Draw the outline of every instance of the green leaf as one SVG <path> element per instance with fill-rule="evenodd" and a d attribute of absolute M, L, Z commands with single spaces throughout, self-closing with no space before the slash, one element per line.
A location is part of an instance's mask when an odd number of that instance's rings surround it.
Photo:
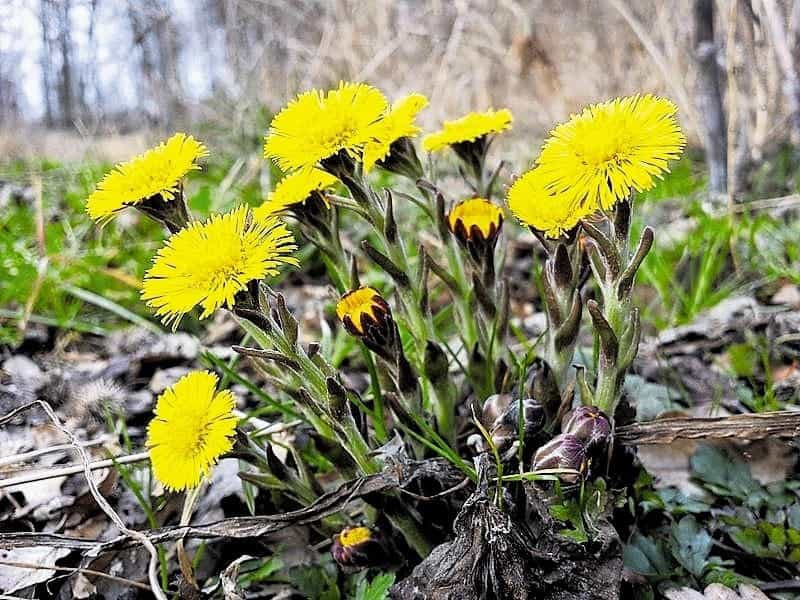
<path fill-rule="evenodd" d="M 672 570 L 671 566 L 664 552 L 662 544 L 653 539 L 636 532 L 625 546 L 623 553 L 624 565 L 629 569 L 640 574 L 650 576 L 668 575 Z"/>
<path fill-rule="evenodd" d="M 656 492 L 662 501 L 664 505 L 672 514 L 679 515 L 690 513 L 699 513 L 708 512 L 710 508 L 709 504 L 699 499 L 688 496 L 680 490 L 676 488 L 663 488 Z"/>
<path fill-rule="evenodd" d="M 732 344 L 727 350 L 729 361 L 734 372 L 738 377 L 749 378 L 755 376 L 759 360 L 758 352 L 748 343 Z"/>
<path fill-rule="evenodd" d="M 677 524 L 672 527 L 670 543 L 672 556 L 688 571 L 699 578 L 705 569 L 712 544 L 712 538 L 706 530 L 699 527 L 694 516 L 689 515 L 685 517 Z"/>
<path fill-rule="evenodd" d="M 758 506 L 766 499 L 766 494 L 762 486 L 751 476 L 748 466 L 743 462 L 732 460 L 722 451 L 712 446 L 701 445 L 692 457 L 690 462 L 693 473 L 708 489 L 718 495 L 725 496 L 733 496 L 741 500 L 746 501 L 749 506 Z"/>
<path fill-rule="evenodd" d="M 642 377 L 635 375 L 627 375 L 624 382 L 624 390 L 630 397 L 635 399 L 636 421 L 649 421 L 653 420 L 663 413 L 680 407 L 678 401 L 682 398 L 678 391 L 670 387 L 645 381 Z"/>
<path fill-rule="evenodd" d="M 765 544 L 765 535 L 755 527 L 747 527 L 745 528 L 732 528 L 729 532 L 731 539 L 745 551 L 756 556 L 762 556 L 766 553 Z"/>
<path fill-rule="evenodd" d="M 395 580 L 395 573 L 380 573 L 373 578 L 369 584 L 365 579 L 360 581 L 353 596 L 353 600 L 385 600 L 388 596 L 389 589 L 393 584 Z"/>
<path fill-rule="evenodd" d="M 246 588 L 253 584 L 268 580 L 283 568 L 284 564 L 279 555 L 275 555 L 261 560 L 260 565 L 257 561 L 258 566 L 244 574 L 240 579 L 240 584 Z"/>
<path fill-rule="evenodd" d="M 577 529 L 561 529 L 558 533 L 576 543 L 581 544 L 588 542 L 588 536 L 584 530 L 576 528 Z"/>
<path fill-rule="evenodd" d="M 787 531 L 783 526 L 762 522 L 760 525 L 761 530 L 765 533 L 770 543 L 777 547 L 778 551 L 783 548 L 787 541 Z"/>

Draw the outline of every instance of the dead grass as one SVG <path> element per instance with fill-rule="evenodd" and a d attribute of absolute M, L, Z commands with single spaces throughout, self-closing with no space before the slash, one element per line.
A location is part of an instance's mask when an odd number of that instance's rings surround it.
<path fill-rule="evenodd" d="M 367 81 L 379 86 L 393 99 L 412 90 L 427 93 L 432 103 L 420 118 L 428 129 L 468 110 L 507 107 L 515 113 L 515 132 L 501 140 L 503 153 L 526 160 L 534 154 L 550 126 L 588 103 L 638 91 L 666 94 L 678 103 L 683 127 L 694 146 L 701 140 L 702 117 L 694 108 L 695 69 L 692 56 L 692 2 L 688 0 L 562 0 L 431 0 L 426 2 L 383 0 L 365 3 L 359 0 L 239 0 L 230 3 L 224 26 L 231 38 L 224 59 L 230 67 L 232 84 L 223 86 L 224 100 L 189 106 L 190 121 L 217 121 L 236 131 L 251 131 L 249 116 L 261 104 L 275 111 L 300 89 L 332 86 L 342 79 Z M 754 158 L 785 122 L 786 110 L 779 69 L 769 32 L 742 20 L 749 17 L 739 10 L 737 28 L 727 27 L 731 13 L 724 2 L 717 5 L 718 58 L 723 70 L 736 67 L 737 118 Z M 93 136 L 34 131 L 23 135 L 11 127 L 0 133 L 0 156 L 51 156 L 70 159 L 91 156 L 116 160 L 144 148 L 153 137 L 145 134 Z M 778 2 L 780 12 L 787 13 L 785 2 Z"/>

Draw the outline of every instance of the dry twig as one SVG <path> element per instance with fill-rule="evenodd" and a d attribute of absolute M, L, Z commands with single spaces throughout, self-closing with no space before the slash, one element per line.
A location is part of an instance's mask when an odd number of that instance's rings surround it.
<path fill-rule="evenodd" d="M 126 537 L 133 539 L 145 547 L 150 554 L 148 576 L 153 594 L 158 600 L 167 600 L 158 580 L 158 554 L 154 545 L 144 533 L 128 528 L 122 520 L 99 491 L 92 475 L 89 458 L 83 445 L 71 431 L 64 426 L 49 404 L 42 400 L 36 400 L 19 407 L 0 418 L 0 425 L 4 424 L 19 414 L 31 408 L 38 406 L 42 408 L 54 426 L 67 437 L 71 446 L 76 450 L 82 462 L 84 475 L 91 494 L 101 509 Z"/>

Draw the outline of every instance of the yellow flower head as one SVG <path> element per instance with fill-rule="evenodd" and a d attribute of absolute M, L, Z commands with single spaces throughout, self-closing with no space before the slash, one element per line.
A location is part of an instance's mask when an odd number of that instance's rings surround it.
<path fill-rule="evenodd" d="M 282 264 L 298 265 L 297 260 L 290 255 L 296 248 L 292 234 L 276 216 L 254 221 L 247 207 L 243 206 L 223 215 L 212 215 L 206 222 L 195 222 L 170 237 L 158 253 L 145 277 L 141 296 L 163 321 L 176 327 L 182 317 L 196 306 L 202 307 L 201 319 L 209 316 L 220 306 L 233 307 L 235 295 L 245 289 L 249 282 L 278 274 L 278 267 Z"/>
<path fill-rule="evenodd" d="M 365 171 L 369 172 L 374 167 L 375 163 L 385 158 L 389 154 L 392 143 L 404 137 L 414 137 L 422 130 L 414 123 L 419 112 L 428 105 L 428 100 L 423 94 L 413 93 L 399 100 L 392 105 L 391 109 L 381 121 L 375 127 L 375 139 L 367 143 L 364 148 L 363 162 Z"/>
<path fill-rule="evenodd" d="M 256 220 L 261 220 L 270 216 L 284 212 L 291 207 L 302 204 L 315 192 L 321 192 L 335 185 L 337 178 L 320 169 L 312 168 L 291 173 L 284 177 L 277 185 L 274 191 L 270 193 L 266 201 L 253 211 L 253 215 Z"/>
<path fill-rule="evenodd" d="M 471 241 L 476 242 L 494 242 L 503 224 L 503 215 L 501 209 L 489 201 L 481 198 L 472 198 L 458 204 L 448 213 L 447 221 L 450 229 L 460 242 L 466 244 Z"/>
<path fill-rule="evenodd" d="M 148 426 L 147 435 L 147 445 L 153 470 L 156 477 L 166 488 L 177 491 L 196 487 L 210 472 L 221 456 L 232 449 L 237 419 L 233 413 L 236 399 L 230 390 L 216 391 L 218 376 L 206 371 L 195 371 L 185 375 L 160 395 L 155 408 L 155 416 Z"/>
<path fill-rule="evenodd" d="M 180 189 L 183 177 L 190 171 L 199 168 L 197 161 L 208 154 L 206 147 L 194 138 L 183 133 L 177 133 L 166 141 L 127 162 L 118 164 L 101 180 L 96 189 L 88 198 L 86 208 L 87 212 L 93 220 L 102 223 L 109 221 L 117 212 L 128 206 L 136 205 L 153 196 L 159 196 L 166 201 L 172 200 Z"/>
<path fill-rule="evenodd" d="M 669 100 L 647 94 L 621 98 L 590 106 L 555 128 L 545 142 L 537 163 L 548 188 L 554 193 L 568 193 L 574 203 L 607 209 L 630 194 L 632 190 L 642 191 L 650 189 L 668 168 L 668 161 L 679 157 L 687 142 L 675 118 L 677 107 Z"/>
<path fill-rule="evenodd" d="M 378 291 L 371 287 L 361 287 L 345 294 L 337 304 L 336 310 L 337 316 L 350 333 L 358 337 L 363 337 L 370 327 L 380 325 L 386 321 L 391 321 L 391 310 L 388 304 L 383 298 Z"/>
<path fill-rule="evenodd" d="M 423 138 L 423 147 L 428 152 L 434 152 L 442 150 L 451 145 L 466 142 L 471 142 L 488 135 L 502 132 L 511 128 L 513 117 L 509 109 L 502 109 L 497 111 L 491 110 L 481 113 L 472 112 L 454 121 L 446 121 L 442 129 Z"/>
<path fill-rule="evenodd" d="M 347 548 L 356 546 L 371 539 L 373 534 L 369 528 L 362 526 L 357 527 L 351 527 L 343 529 L 337 536 L 338 540 L 342 547 Z"/>
<path fill-rule="evenodd" d="M 355 567 L 362 568 L 379 564 L 386 560 L 387 554 L 381 539 L 380 535 L 363 526 L 345 528 L 334 537 L 331 552 L 335 561 L 341 565 L 350 568 Z"/>
<path fill-rule="evenodd" d="M 343 151 L 355 159 L 360 159 L 363 147 L 374 135 L 374 126 L 383 116 L 388 106 L 387 100 L 379 90 L 369 85 L 342 82 L 337 89 L 326 92 L 311 90 L 301 94 L 274 117 L 265 141 L 264 157 L 272 159 L 285 171 L 316 166 L 321 161 Z"/>
<path fill-rule="evenodd" d="M 548 190 L 540 169 L 538 167 L 527 172 L 517 179 L 510 187 L 507 194 L 507 204 L 513 215 L 523 224 L 543 232 L 547 237 L 556 238 L 576 226 L 581 219 L 590 215 L 593 211 L 592 207 L 573 203 L 568 195 L 564 193 L 552 193 Z"/>

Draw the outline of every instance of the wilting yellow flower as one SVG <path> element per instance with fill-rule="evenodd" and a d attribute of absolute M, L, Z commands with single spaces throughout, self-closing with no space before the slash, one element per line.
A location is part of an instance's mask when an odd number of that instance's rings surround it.
<path fill-rule="evenodd" d="M 488 242 L 493 246 L 503 222 L 503 214 L 500 208 L 486 199 L 478 198 L 472 198 L 457 204 L 449 213 L 447 219 L 448 225 L 451 231 L 462 244 Z"/>
<path fill-rule="evenodd" d="M 208 475 L 221 456 L 232 449 L 237 419 L 233 413 L 236 399 L 230 390 L 216 391 L 218 376 L 206 371 L 194 371 L 184 376 L 160 395 L 155 408 L 155 415 L 147 429 L 147 446 L 155 477 L 170 490 L 182 490 L 195 487 Z"/>
<path fill-rule="evenodd" d="M 370 171 L 374 166 L 376 162 L 382 160 L 389 154 L 392 143 L 404 137 L 414 137 L 422 130 L 414 123 L 419 112 L 428 105 L 428 100 L 423 94 L 413 93 L 399 100 L 392 105 L 391 109 L 381 121 L 376 125 L 374 134 L 375 138 L 364 146 L 363 161 L 365 171 Z"/>
<path fill-rule="evenodd" d="M 387 320 L 391 320 L 391 310 L 388 304 L 383 298 L 378 291 L 371 287 L 362 287 L 345 293 L 337 304 L 336 310 L 337 316 L 350 333 L 359 337 L 363 336 L 370 327 L 377 326 Z"/>
<path fill-rule="evenodd" d="M 442 129 L 423 138 L 423 148 L 429 152 L 435 152 L 446 148 L 451 145 L 467 142 L 471 142 L 488 135 L 502 132 L 510 128 L 513 120 L 510 110 L 506 109 L 496 110 L 491 110 L 481 113 L 472 112 L 454 121 L 446 121 Z"/>
<path fill-rule="evenodd" d="M 342 82 L 337 89 L 326 91 L 311 90 L 301 94 L 274 117 L 265 141 L 264 152 L 265 157 L 272 159 L 285 171 L 316 166 L 321 161 L 343 151 L 355 159 L 360 160 L 363 147 L 374 135 L 374 126 L 383 116 L 388 106 L 387 100 L 379 90 L 369 85 Z"/>
<path fill-rule="evenodd" d="M 274 191 L 270 193 L 266 201 L 258 207 L 253 210 L 253 215 L 256 220 L 261 220 L 270 216 L 284 212 L 291 207 L 305 202 L 315 192 L 321 192 L 336 184 L 337 178 L 320 169 L 312 168 L 291 173 L 284 177 L 277 185 Z"/>
<path fill-rule="evenodd" d="M 166 141 L 127 162 L 118 164 L 101 180 L 96 189 L 88 198 L 86 208 L 87 212 L 93 220 L 103 223 L 108 221 L 119 211 L 128 206 L 136 205 L 153 196 L 159 196 L 166 201 L 172 200 L 180 189 L 183 177 L 190 171 L 199 168 L 196 161 L 208 154 L 206 147 L 194 138 L 183 133 L 177 133 Z"/>
<path fill-rule="evenodd" d="M 547 237 L 556 238 L 574 227 L 581 219 L 590 215 L 594 210 L 588 205 L 582 206 L 571 201 L 571 197 L 564 193 L 556 194 L 549 192 L 539 167 L 527 172 L 517 179 L 510 187 L 507 194 L 507 204 L 513 215 L 523 224 L 543 232 Z"/>
<path fill-rule="evenodd" d="M 545 142 L 537 163 L 548 188 L 555 193 L 566 193 L 577 204 L 608 209 L 633 191 L 649 190 L 668 168 L 668 161 L 679 157 L 687 142 L 675 118 L 677 107 L 669 100 L 647 94 L 621 98 L 589 106 L 566 122 L 556 127 Z"/>
<path fill-rule="evenodd" d="M 176 327 L 182 317 L 196 306 L 202 307 L 201 319 L 209 316 L 220 306 L 233 307 L 235 294 L 245 289 L 249 282 L 278 274 L 278 267 L 282 264 L 298 265 L 297 260 L 290 255 L 296 248 L 292 234 L 276 216 L 254 221 L 247 207 L 243 206 L 223 215 L 213 215 L 205 222 L 195 222 L 170 237 L 158 253 L 151 268 L 146 272 L 141 296 L 163 321 Z"/>

